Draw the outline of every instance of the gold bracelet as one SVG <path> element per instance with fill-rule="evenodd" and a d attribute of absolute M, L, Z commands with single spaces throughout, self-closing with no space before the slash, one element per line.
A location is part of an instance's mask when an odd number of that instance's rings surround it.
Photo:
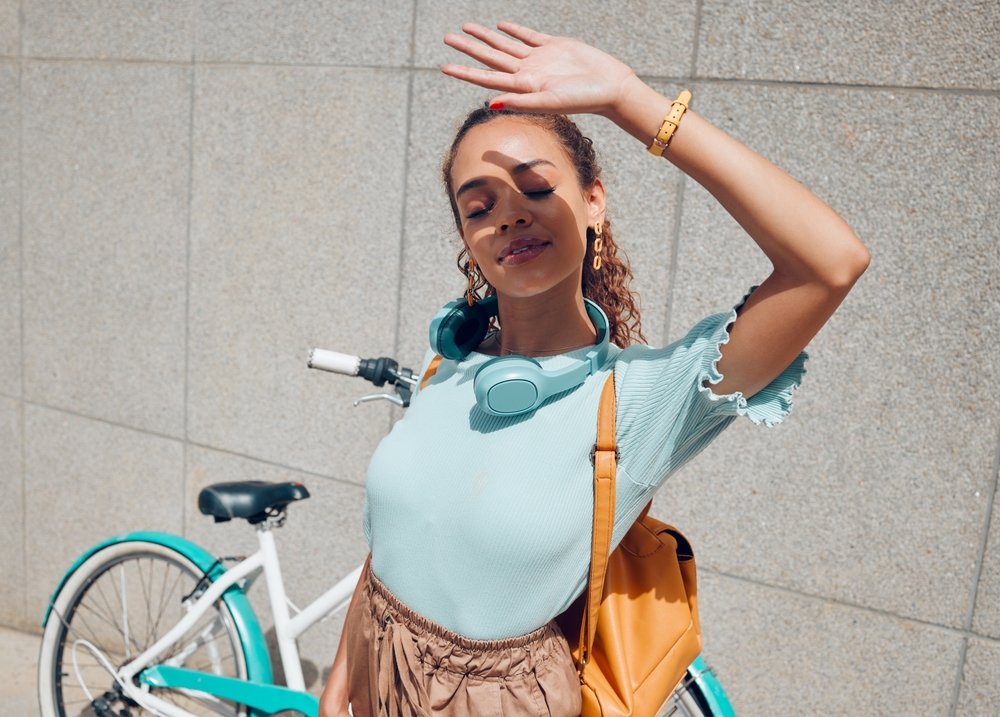
<path fill-rule="evenodd" d="M 683 114 L 688 108 L 688 104 L 691 99 L 691 93 L 685 89 L 673 103 L 669 112 L 666 116 L 657 134 L 648 148 L 648 151 L 656 156 L 662 156 L 677 128 Z"/>

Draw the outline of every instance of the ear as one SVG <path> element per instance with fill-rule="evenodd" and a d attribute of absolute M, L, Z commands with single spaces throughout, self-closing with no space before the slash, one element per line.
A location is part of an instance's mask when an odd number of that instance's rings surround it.
<path fill-rule="evenodd" d="M 606 213 L 606 195 L 604 185 L 598 177 L 584 195 L 588 205 L 589 223 L 592 227 L 596 222 L 604 222 Z"/>

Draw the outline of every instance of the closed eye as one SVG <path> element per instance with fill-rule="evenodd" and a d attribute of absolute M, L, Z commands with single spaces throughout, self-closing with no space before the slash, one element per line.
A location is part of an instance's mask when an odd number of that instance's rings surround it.
<path fill-rule="evenodd" d="M 556 187 L 552 187 L 542 190 L 532 191 L 528 191 L 524 192 L 525 196 L 533 198 L 541 198 L 549 195 L 553 193 Z"/>
<path fill-rule="evenodd" d="M 523 194 L 531 199 L 536 200 L 542 199 L 550 195 L 555 191 L 555 187 L 551 187 L 542 190 L 528 191 L 523 192 Z M 467 214 L 465 218 L 469 220 L 477 218 L 486 214 L 494 208 L 495 204 L 491 204 L 481 209 Z"/>
<path fill-rule="evenodd" d="M 474 219 L 487 213 L 495 206 L 491 204 L 487 207 L 470 213 L 466 215 L 466 219 Z"/>

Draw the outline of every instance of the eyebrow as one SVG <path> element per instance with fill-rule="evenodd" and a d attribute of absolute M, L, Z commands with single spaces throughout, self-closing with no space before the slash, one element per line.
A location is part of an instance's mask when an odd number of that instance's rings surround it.
<path fill-rule="evenodd" d="M 545 164 L 555 167 L 554 163 L 544 159 L 537 159 L 520 163 L 513 167 L 510 173 L 513 175 L 517 175 L 527 171 L 541 164 Z M 457 191 L 455 195 L 456 199 L 466 191 L 486 185 L 488 181 L 484 178 L 477 178 L 464 183 Z"/>

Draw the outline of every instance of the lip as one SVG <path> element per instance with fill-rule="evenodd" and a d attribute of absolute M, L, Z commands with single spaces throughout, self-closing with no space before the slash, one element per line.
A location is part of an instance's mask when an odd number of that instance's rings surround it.
<path fill-rule="evenodd" d="M 550 242 L 534 237 L 520 237 L 510 241 L 504 246 L 499 255 L 498 259 L 498 263 L 505 264 L 520 264 L 533 258 L 539 254 Z"/>

